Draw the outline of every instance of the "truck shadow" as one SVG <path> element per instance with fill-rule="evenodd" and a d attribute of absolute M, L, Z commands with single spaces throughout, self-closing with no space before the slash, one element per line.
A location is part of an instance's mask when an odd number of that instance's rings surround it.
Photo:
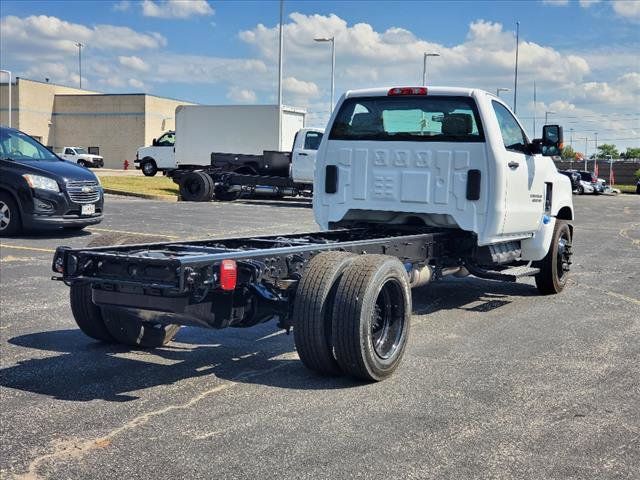
<path fill-rule="evenodd" d="M 248 205 L 261 206 L 275 207 L 296 208 L 312 208 L 312 203 L 310 199 L 293 199 L 289 200 L 283 199 L 274 200 L 260 199 L 251 199 L 249 198 L 245 199 L 241 198 L 233 203 L 240 203 Z"/>
<path fill-rule="evenodd" d="M 221 379 L 232 382 L 267 385 L 281 388 L 301 390 L 351 388 L 361 386 L 366 383 L 343 377 L 322 377 L 306 369 L 296 355 L 292 337 L 275 328 L 274 321 L 249 329 L 208 330 L 184 327 L 173 342 L 166 347 L 153 350 L 135 350 L 124 346 L 103 344 L 90 339 L 76 329 L 41 332 L 14 337 L 8 340 L 11 345 L 57 353 L 46 357 L 21 360 L 15 365 L 0 370 L 0 386 L 45 395 L 62 400 L 83 402 L 98 399 L 115 402 L 133 401 L 139 398 L 134 392 L 144 389 L 173 384 L 189 378 L 212 376 L 212 383 Z M 457 279 L 441 282 L 414 291 L 413 314 L 424 315 L 443 310 L 462 309 L 477 312 L 492 310 L 510 302 L 509 296 L 527 296 L 535 294 L 535 287 L 522 284 L 510 284 L 472 279 Z M 466 307 L 475 301 L 487 307 Z"/>
<path fill-rule="evenodd" d="M 83 230 L 77 231 L 59 228 L 61 229 L 33 230 L 25 232 L 22 232 L 16 235 L 6 236 L 2 239 L 25 240 L 52 239 L 82 238 L 90 236 L 93 234 L 89 231 Z"/>

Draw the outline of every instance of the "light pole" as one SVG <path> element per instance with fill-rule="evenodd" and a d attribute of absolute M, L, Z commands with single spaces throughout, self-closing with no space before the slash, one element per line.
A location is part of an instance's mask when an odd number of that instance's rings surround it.
<path fill-rule="evenodd" d="M 283 16 L 284 4 L 283 0 L 280 0 L 280 8 L 279 12 L 280 16 L 279 29 L 279 50 L 278 73 L 278 106 L 280 113 L 282 109 L 283 97 L 283 52 Z"/>
<path fill-rule="evenodd" d="M 514 87 L 514 94 L 513 109 L 514 113 L 517 113 L 517 94 L 518 72 L 518 64 L 519 42 L 519 27 L 520 23 L 516 21 L 516 47 L 515 64 Z"/>
<path fill-rule="evenodd" d="M 598 147 L 598 134 L 599 133 L 595 132 L 595 152 L 596 160 L 598 156 L 598 151 L 597 153 Z"/>
<path fill-rule="evenodd" d="M 7 74 L 9 78 L 8 81 L 8 127 L 11 128 L 12 124 L 12 118 L 11 120 L 12 114 L 12 72 L 7 70 L 0 70 L 1 73 L 3 73 Z"/>
<path fill-rule="evenodd" d="M 570 128 L 570 145 L 573 149 L 573 133 L 574 129 L 572 128 Z"/>
<path fill-rule="evenodd" d="M 430 53 L 424 52 L 423 61 L 423 78 L 422 85 L 426 87 L 427 75 L 427 57 L 438 57 L 441 55 L 438 53 Z"/>
<path fill-rule="evenodd" d="M 85 45 L 80 42 L 76 42 L 75 44 L 78 48 L 79 71 L 79 88 L 82 89 L 82 69 L 81 54 L 82 48 Z"/>
<path fill-rule="evenodd" d="M 496 89 L 496 96 L 499 97 L 500 97 L 500 92 L 508 92 L 512 90 L 509 88 L 503 88 L 501 87 Z"/>
<path fill-rule="evenodd" d="M 331 96 L 330 113 L 332 113 L 334 105 L 335 83 L 335 37 L 330 37 L 314 38 L 314 41 L 319 42 L 331 42 L 331 54 L 332 58 L 331 71 Z"/>
<path fill-rule="evenodd" d="M 552 111 L 545 111 L 545 125 L 547 125 L 548 121 L 548 115 L 551 114 L 556 114 L 556 112 Z"/>

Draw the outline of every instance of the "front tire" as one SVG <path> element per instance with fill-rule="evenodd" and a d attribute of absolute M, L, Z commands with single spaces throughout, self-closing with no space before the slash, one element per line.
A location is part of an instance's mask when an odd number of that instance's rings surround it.
<path fill-rule="evenodd" d="M 566 284 L 571 263 L 572 249 L 572 237 L 571 230 L 568 223 L 562 220 L 556 220 L 551 245 L 547 254 L 544 259 L 536 263 L 536 267 L 540 268 L 540 272 L 535 277 L 535 283 L 540 293 L 544 295 L 555 294 L 560 293 L 564 288 Z"/>
<path fill-rule="evenodd" d="M 581 185 L 579 185 L 576 191 L 578 195 L 583 195 L 584 193 L 584 187 Z"/>
<path fill-rule="evenodd" d="M 0 191 L 0 237 L 17 234 L 23 229 L 18 206 L 11 195 Z"/>
<path fill-rule="evenodd" d="M 156 175 L 158 171 L 157 165 L 155 161 L 152 159 L 148 159 L 143 162 L 141 166 L 141 169 L 145 177 L 146 176 L 151 177 Z"/>
<path fill-rule="evenodd" d="M 342 276 L 336 290 L 333 314 L 333 336 L 337 361 L 344 372 L 361 379 L 372 381 L 380 381 L 390 376 L 397 368 L 403 356 L 409 337 L 411 310 L 411 292 L 408 277 L 404 266 L 397 258 L 384 255 L 361 255 L 352 262 Z"/>

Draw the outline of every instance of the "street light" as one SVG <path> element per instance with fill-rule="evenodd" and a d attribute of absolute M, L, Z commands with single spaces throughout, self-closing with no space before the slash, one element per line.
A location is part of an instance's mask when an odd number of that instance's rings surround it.
<path fill-rule="evenodd" d="M 314 38 L 314 41 L 319 42 L 330 42 L 331 44 L 332 65 L 331 66 L 331 96 L 330 113 L 332 113 L 334 105 L 335 81 L 335 37 L 330 37 Z"/>
<path fill-rule="evenodd" d="M 79 88 L 82 89 L 82 70 L 81 55 L 81 51 L 83 46 L 85 45 L 80 42 L 76 42 L 75 44 L 78 48 L 79 69 Z"/>
<path fill-rule="evenodd" d="M 438 57 L 441 55 L 438 53 L 430 53 L 424 52 L 423 63 L 423 80 L 422 82 L 423 86 L 426 86 L 427 76 L 427 57 Z"/>
<path fill-rule="evenodd" d="M 8 85 L 8 127 L 11 128 L 12 124 L 12 119 L 11 121 L 12 113 L 12 72 L 7 70 L 0 70 L 0 73 L 4 73 L 8 75 L 9 76 Z"/>
<path fill-rule="evenodd" d="M 503 88 L 501 87 L 496 89 L 496 96 L 499 97 L 500 97 L 500 92 L 507 92 L 512 90 L 509 88 Z"/>
<path fill-rule="evenodd" d="M 548 115 L 551 114 L 556 114 L 556 112 L 552 111 L 545 111 L 545 125 L 549 124 L 548 123 Z"/>

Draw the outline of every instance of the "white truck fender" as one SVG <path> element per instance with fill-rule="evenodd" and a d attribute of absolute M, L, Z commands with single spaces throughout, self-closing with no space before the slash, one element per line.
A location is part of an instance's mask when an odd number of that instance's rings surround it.
<path fill-rule="evenodd" d="M 550 248 L 556 221 L 556 217 L 545 216 L 538 231 L 530 238 L 521 241 L 521 259 L 529 261 L 535 261 L 542 260 L 546 255 Z"/>

